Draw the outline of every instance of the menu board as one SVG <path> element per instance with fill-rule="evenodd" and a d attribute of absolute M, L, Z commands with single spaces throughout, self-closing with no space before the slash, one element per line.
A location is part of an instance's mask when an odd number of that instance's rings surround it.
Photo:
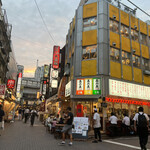
<path fill-rule="evenodd" d="M 134 84 L 126 82 L 119 81 L 115 80 L 109 79 L 109 95 L 119 96 L 124 97 L 136 98 L 141 99 L 150 100 L 150 87 Z"/>
<path fill-rule="evenodd" d="M 74 122 L 73 120 L 74 128 L 72 131 L 73 133 L 78 134 L 82 134 L 84 136 L 85 135 L 85 131 L 89 130 L 88 129 L 88 118 L 84 117 L 74 117 Z"/>

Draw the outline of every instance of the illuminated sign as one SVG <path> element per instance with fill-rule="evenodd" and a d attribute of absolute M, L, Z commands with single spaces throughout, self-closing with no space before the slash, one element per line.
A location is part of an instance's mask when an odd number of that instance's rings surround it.
<path fill-rule="evenodd" d="M 83 79 L 77 79 L 76 84 L 76 95 L 100 95 L 101 93 L 101 79 L 99 78 L 87 78 Z"/>
<path fill-rule="evenodd" d="M 150 87 L 146 86 L 139 85 L 125 82 L 109 79 L 109 95 L 118 96 L 125 97 L 134 98 L 143 99 L 150 100 Z"/>
<path fill-rule="evenodd" d="M 17 86 L 17 97 L 19 102 L 19 98 L 21 97 L 20 91 L 22 78 L 22 73 L 19 73 Z"/>
<path fill-rule="evenodd" d="M 60 47 L 58 46 L 54 46 L 53 51 L 53 66 L 52 64 L 53 69 L 58 69 L 59 67 L 60 51 Z"/>
<path fill-rule="evenodd" d="M 93 94 L 92 83 L 92 79 L 90 78 L 86 79 L 85 80 L 85 84 L 84 95 L 92 95 Z"/>
<path fill-rule="evenodd" d="M 67 97 L 71 95 L 71 80 L 67 85 L 66 83 L 65 92 L 65 97 Z"/>
<path fill-rule="evenodd" d="M 52 70 L 52 78 L 58 78 L 58 70 Z"/>
<path fill-rule="evenodd" d="M 56 80 L 52 80 L 51 87 L 53 88 L 57 88 L 58 86 L 58 81 Z"/>
<path fill-rule="evenodd" d="M 7 79 L 7 88 L 9 89 L 13 89 L 15 85 L 15 80 L 13 80 L 9 79 L 8 81 Z"/>

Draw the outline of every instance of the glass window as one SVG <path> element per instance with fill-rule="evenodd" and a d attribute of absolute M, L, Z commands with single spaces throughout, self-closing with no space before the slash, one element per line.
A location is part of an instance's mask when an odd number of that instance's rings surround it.
<path fill-rule="evenodd" d="M 122 64 L 127 65 L 131 65 L 131 54 L 127 52 L 123 51 L 122 52 Z"/>
<path fill-rule="evenodd" d="M 91 17 L 93 18 L 88 18 L 83 20 L 83 25 L 84 31 L 92 30 L 97 29 L 97 17 Z"/>
<path fill-rule="evenodd" d="M 150 60 L 148 59 L 142 58 L 142 64 L 145 70 L 150 70 Z"/>
<path fill-rule="evenodd" d="M 138 31 L 131 29 L 131 34 L 132 40 L 133 40 L 137 42 L 139 42 L 139 40 Z"/>
<path fill-rule="evenodd" d="M 111 47 L 110 50 L 110 60 L 118 62 L 120 61 L 119 50 Z"/>
<path fill-rule="evenodd" d="M 136 67 L 140 68 L 141 64 L 140 61 L 140 57 L 135 55 L 133 55 L 133 66 Z"/>
<path fill-rule="evenodd" d="M 141 33 L 140 36 L 141 43 L 144 45 L 147 45 L 147 36 L 146 35 Z"/>
<path fill-rule="evenodd" d="M 83 48 L 83 57 L 82 55 L 83 59 L 83 60 L 88 59 L 93 59 L 97 57 L 97 45 L 92 45 L 94 46 L 88 46 Z"/>
<path fill-rule="evenodd" d="M 109 27 L 112 32 L 119 33 L 119 23 L 113 20 L 110 20 L 109 25 Z"/>
<path fill-rule="evenodd" d="M 125 37 L 129 38 L 129 28 L 127 26 L 121 25 L 121 35 Z"/>

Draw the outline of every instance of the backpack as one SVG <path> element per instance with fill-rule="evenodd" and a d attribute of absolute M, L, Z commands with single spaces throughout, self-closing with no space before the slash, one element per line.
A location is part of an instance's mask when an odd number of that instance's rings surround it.
<path fill-rule="evenodd" d="M 147 127 L 147 120 L 143 112 L 141 115 L 139 112 L 138 119 L 138 127 L 139 127 L 143 128 L 141 127 Z"/>

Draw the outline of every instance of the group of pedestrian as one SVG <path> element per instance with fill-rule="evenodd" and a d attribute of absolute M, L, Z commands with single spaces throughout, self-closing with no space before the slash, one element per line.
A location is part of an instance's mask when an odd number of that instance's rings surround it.
<path fill-rule="evenodd" d="M 124 131 L 124 133 L 127 133 L 131 131 L 133 132 L 132 129 L 134 129 L 134 133 L 135 131 L 138 135 L 139 137 L 140 147 L 141 145 L 141 150 L 146 150 L 146 145 L 148 141 L 148 136 L 149 122 L 149 118 L 147 114 L 143 112 L 145 111 L 144 110 L 143 107 L 139 107 L 138 111 L 132 119 L 127 116 L 129 115 L 125 114 L 124 113 L 124 117 L 122 121 L 122 127 Z M 110 132 L 112 136 L 113 136 L 117 135 L 118 131 L 117 132 L 118 128 L 117 123 L 118 119 L 114 113 L 111 113 L 111 117 L 109 118 L 110 124 L 109 128 L 108 129 Z M 131 127 L 132 124 L 130 123 L 134 122 L 134 128 Z"/>

